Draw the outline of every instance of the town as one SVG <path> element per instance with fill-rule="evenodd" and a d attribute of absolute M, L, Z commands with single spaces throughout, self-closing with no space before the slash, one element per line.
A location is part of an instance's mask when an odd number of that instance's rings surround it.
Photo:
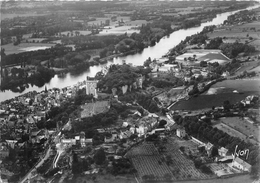
<path fill-rule="evenodd" d="M 117 49 L 108 50 L 103 44 L 99 59 L 92 59 L 93 55 L 81 52 L 81 56 L 70 48 L 62 46 L 48 52 L 59 57 L 45 57 L 44 59 L 27 61 L 27 57 L 46 54 L 45 50 L 32 52 L 24 52 L 17 65 L 16 54 L 8 53 L 7 49 L 1 51 L 1 81 L 11 86 L 17 88 L 15 82 L 23 80 L 23 84 L 17 87 L 21 89 L 30 83 L 45 88 L 41 91 L 30 91 L 10 99 L 4 100 L 0 103 L 1 140 L 0 140 L 1 182 L 129 182 L 172 182 L 195 181 L 227 181 L 231 179 L 246 182 L 259 182 L 260 162 L 259 156 L 260 130 L 259 107 L 260 103 L 259 96 L 259 64 L 260 52 L 258 44 L 259 38 L 258 34 L 260 17 L 259 7 L 253 11 L 241 11 L 229 16 L 223 24 L 206 26 L 198 33 L 187 37 L 171 49 L 161 58 L 147 58 L 137 65 L 124 60 L 120 63 L 103 65 L 101 70 L 95 73 L 93 77 L 87 76 L 73 85 L 64 87 L 47 87 L 47 81 L 57 74 L 61 75 L 80 70 L 80 62 L 88 62 L 87 67 L 108 63 L 110 58 L 126 54 L 131 50 L 122 47 L 132 44 L 123 35 Z M 132 19 L 140 20 L 144 17 L 154 18 L 160 15 L 155 11 L 145 16 L 141 10 L 132 15 Z M 2 39 L 8 43 L 21 44 L 18 37 L 13 37 L 12 40 Z M 98 34 L 100 28 L 92 25 L 88 29 Z M 91 44 L 81 44 L 77 51 L 87 49 Z M 187 22 L 174 30 L 192 27 Z M 142 47 L 154 45 L 151 40 L 146 40 Z M 101 27 L 111 23 L 102 19 Z M 166 29 L 157 42 L 167 34 Z M 233 36 L 230 30 L 236 30 L 237 35 Z M 38 82 L 41 74 L 47 77 Z M 91 43 L 104 39 L 94 38 Z M 78 15 L 70 18 L 74 23 Z M 149 28 L 142 25 L 141 31 Z M 32 39 L 41 39 L 39 34 Z M 67 68 L 68 62 L 74 63 Z M 124 20 L 117 22 L 122 25 Z M 206 18 L 201 15 L 201 20 Z M 57 37 L 62 37 L 58 32 Z M 93 51 L 94 47 L 87 52 Z M 174 13 L 169 11 L 163 13 Z M 112 21 L 117 18 L 113 16 Z"/>

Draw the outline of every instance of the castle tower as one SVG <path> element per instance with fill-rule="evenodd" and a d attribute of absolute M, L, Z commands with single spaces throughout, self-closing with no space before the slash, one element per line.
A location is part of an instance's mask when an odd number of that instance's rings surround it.
<path fill-rule="evenodd" d="M 86 93 L 87 95 L 91 95 L 91 94 L 95 97 L 97 97 L 97 93 L 96 90 L 98 81 L 96 80 L 94 79 L 96 78 L 91 78 L 87 76 L 86 81 Z"/>

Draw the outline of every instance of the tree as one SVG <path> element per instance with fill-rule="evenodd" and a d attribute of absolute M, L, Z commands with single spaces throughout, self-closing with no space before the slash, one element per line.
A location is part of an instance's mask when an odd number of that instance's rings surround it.
<path fill-rule="evenodd" d="M 98 165 L 100 165 L 104 163 L 106 159 L 106 155 L 104 150 L 101 148 L 95 153 L 95 154 L 93 158 L 94 158 L 95 163 Z"/>
<path fill-rule="evenodd" d="M 180 149 L 180 151 L 184 152 L 185 151 L 185 147 L 183 146 L 182 146 L 178 149 Z"/>
<path fill-rule="evenodd" d="M 197 168 L 201 167 L 202 163 L 200 159 L 195 159 L 194 162 L 194 166 Z"/>
<path fill-rule="evenodd" d="M 205 165 L 202 165 L 199 167 L 203 173 L 210 174 L 212 173 L 212 171 L 209 167 Z"/>
<path fill-rule="evenodd" d="M 158 127 L 159 128 L 164 128 L 164 127 L 167 123 L 167 121 L 165 120 L 160 120 Z"/>
<path fill-rule="evenodd" d="M 146 67 L 149 67 L 152 62 L 150 56 L 144 63 L 143 65 Z"/>
<path fill-rule="evenodd" d="M 10 146 L 9 151 L 9 159 L 14 162 L 16 159 L 17 151 L 16 153 L 16 148 L 11 148 Z"/>
<path fill-rule="evenodd" d="M 73 162 L 72 167 L 72 173 L 74 174 L 78 174 L 82 173 L 83 169 L 82 168 L 82 164 L 79 162 Z"/>
<path fill-rule="evenodd" d="M 229 100 L 225 100 L 223 103 L 224 110 L 229 111 L 230 107 L 231 109 L 231 105 L 229 101 Z"/>
<path fill-rule="evenodd" d="M 215 38 L 210 40 L 210 42 L 206 45 L 206 49 L 218 49 L 219 47 L 223 42 L 221 37 L 217 37 Z"/>
<path fill-rule="evenodd" d="M 207 67 L 207 62 L 205 61 L 201 61 L 200 63 L 200 67 Z"/>
<path fill-rule="evenodd" d="M 217 147 L 213 146 L 211 154 L 212 157 L 218 156 L 218 151 Z"/>

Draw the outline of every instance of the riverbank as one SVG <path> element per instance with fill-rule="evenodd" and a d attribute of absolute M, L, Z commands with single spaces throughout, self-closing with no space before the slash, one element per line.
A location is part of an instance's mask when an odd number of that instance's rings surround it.
<path fill-rule="evenodd" d="M 121 57 L 113 58 L 112 62 L 109 59 L 107 65 L 114 64 L 122 64 L 124 59 L 128 63 L 135 65 L 143 65 L 143 63 L 147 58 L 151 57 L 151 59 L 157 58 L 161 58 L 166 52 L 186 38 L 186 37 L 197 33 L 198 32 L 202 31 L 205 26 L 218 25 L 224 22 L 230 14 L 231 12 L 220 14 L 210 22 L 202 23 L 200 27 L 193 28 L 184 30 L 179 30 L 174 32 L 168 36 L 162 38 L 155 46 L 146 48 L 140 53 L 135 54 Z M 48 88 L 58 87 L 61 88 L 75 84 L 79 81 L 85 80 L 87 76 L 94 77 L 97 72 L 101 71 L 103 66 L 94 66 L 90 67 L 87 71 L 77 76 L 74 76 L 69 73 L 67 73 L 64 77 L 60 78 L 56 76 L 49 82 L 44 85 Z M 30 91 L 40 91 L 44 90 L 44 86 L 40 87 L 33 86 L 29 86 L 29 88 L 27 88 L 21 93 L 15 93 L 11 91 L 0 92 L 0 99 L 1 101 L 15 97 Z"/>

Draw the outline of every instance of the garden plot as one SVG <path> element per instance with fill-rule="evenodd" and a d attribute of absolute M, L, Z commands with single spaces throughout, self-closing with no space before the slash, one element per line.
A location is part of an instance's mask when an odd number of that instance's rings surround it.
<path fill-rule="evenodd" d="M 167 152 L 171 155 L 173 162 L 171 166 L 170 164 L 170 170 L 171 168 L 173 175 L 178 179 L 176 180 L 195 179 L 209 179 L 215 177 L 214 175 L 210 175 L 203 173 L 195 167 L 193 161 L 189 159 L 179 151 L 179 147 L 180 147 L 179 143 L 175 141 L 172 139 L 173 140 L 168 140 L 168 143 L 166 144 Z"/>
<path fill-rule="evenodd" d="M 172 175 L 170 168 L 167 166 L 165 162 L 159 163 L 161 164 L 157 163 L 161 160 L 161 157 L 158 155 L 154 155 L 152 156 L 139 156 L 132 158 L 132 161 L 134 166 L 138 172 L 138 173 L 141 178 L 145 175 L 154 175 L 157 181 L 158 180 L 163 179 L 164 174 L 168 174 Z M 173 179 L 175 179 L 174 177 Z"/>
<path fill-rule="evenodd" d="M 144 156 L 146 156 L 159 155 L 159 154 L 154 145 L 153 144 L 149 144 L 143 143 L 145 144 L 141 144 L 140 146 L 135 147 L 128 151 L 126 156 L 129 157 Z"/>

